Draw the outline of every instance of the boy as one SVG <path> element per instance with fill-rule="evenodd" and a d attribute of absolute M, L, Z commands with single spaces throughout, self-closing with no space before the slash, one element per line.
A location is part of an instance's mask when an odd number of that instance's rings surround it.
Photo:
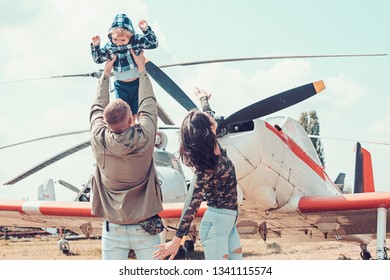
<path fill-rule="evenodd" d="M 100 36 L 95 36 L 92 38 L 91 49 L 91 53 L 93 58 L 96 63 L 103 63 L 113 55 L 118 56 L 113 66 L 113 71 L 115 76 L 115 80 L 114 84 L 115 88 L 115 94 L 117 98 L 121 98 L 129 104 L 133 115 L 137 114 L 138 110 L 138 100 L 139 74 L 138 69 L 130 53 L 130 49 L 133 49 L 136 55 L 138 55 L 142 49 L 152 49 L 157 48 L 158 44 L 157 38 L 152 30 L 145 20 L 141 20 L 138 25 L 144 34 L 135 34 L 131 20 L 124 14 L 117 14 L 114 19 L 112 24 L 108 32 L 108 38 L 111 40 L 102 48 L 100 48 Z"/>

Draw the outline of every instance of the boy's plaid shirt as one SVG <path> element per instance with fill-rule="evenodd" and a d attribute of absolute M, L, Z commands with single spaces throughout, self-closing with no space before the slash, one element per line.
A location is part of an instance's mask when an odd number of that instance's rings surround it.
<path fill-rule="evenodd" d="M 133 49 L 136 55 L 139 55 L 142 49 L 153 49 L 157 48 L 158 44 L 157 38 L 155 34 L 149 26 L 143 35 L 139 34 L 134 34 L 130 40 L 129 44 L 122 46 L 117 46 L 111 42 L 109 42 L 102 48 L 99 46 L 93 46 L 91 43 L 91 53 L 94 61 L 99 64 L 104 63 L 109 57 L 109 50 L 111 50 L 117 57 L 116 61 L 114 62 L 113 69 L 119 72 L 127 71 L 134 68 L 136 66 L 131 56 L 130 49 Z"/>

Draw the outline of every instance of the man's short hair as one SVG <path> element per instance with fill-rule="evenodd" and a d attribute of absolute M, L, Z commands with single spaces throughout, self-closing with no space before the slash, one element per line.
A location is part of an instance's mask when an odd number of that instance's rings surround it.
<path fill-rule="evenodd" d="M 128 116 L 127 113 L 130 109 L 130 113 L 131 111 L 130 107 L 126 102 L 119 98 L 117 98 L 108 104 L 104 110 L 103 115 L 104 119 L 108 125 L 114 125 L 122 123 L 126 118 Z"/>

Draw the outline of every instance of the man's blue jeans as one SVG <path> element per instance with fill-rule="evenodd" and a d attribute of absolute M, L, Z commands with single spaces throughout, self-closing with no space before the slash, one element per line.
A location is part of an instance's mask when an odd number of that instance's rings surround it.
<path fill-rule="evenodd" d="M 148 233 L 138 224 L 124 225 L 109 223 L 107 232 L 106 224 L 105 220 L 103 223 L 102 246 L 102 260 L 124 260 L 128 259 L 129 250 L 133 249 L 138 260 L 152 260 L 152 255 L 157 249 L 153 246 L 160 244 L 160 238 L 159 234 L 151 235 Z"/>

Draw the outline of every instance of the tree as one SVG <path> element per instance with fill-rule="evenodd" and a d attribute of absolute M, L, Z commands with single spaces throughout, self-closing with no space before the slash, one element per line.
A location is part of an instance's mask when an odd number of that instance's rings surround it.
<path fill-rule="evenodd" d="M 305 112 L 302 112 L 300 118 L 299 117 L 299 122 L 308 135 L 314 135 L 319 136 L 320 134 L 320 128 L 319 119 L 317 115 L 316 111 L 310 111 L 309 113 Z M 325 162 L 324 149 L 321 142 L 320 138 L 311 138 L 311 140 L 323 167 L 325 168 Z"/>

